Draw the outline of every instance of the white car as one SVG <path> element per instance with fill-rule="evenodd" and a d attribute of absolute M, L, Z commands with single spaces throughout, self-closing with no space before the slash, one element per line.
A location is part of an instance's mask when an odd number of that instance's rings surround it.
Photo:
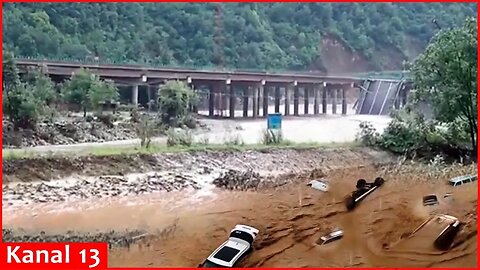
<path fill-rule="evenodd" d="M 339 229 L 335 230 L 329 234 L 321 237 L 317 242 L 317 244 L 322 245 L 324 245 L 340 239 L 343 237 L 343 231 Z"/>
<path fill-rule="evenodd" d="M 321 191 L 326 192 L 329 190 L 329 186 L 328 181 L 327 181 L 323 179 L 317 179 L 319 180 L 314 180 L 310 181 L 307 185 L 312 187 L 313 188 Z"/>
<path fill-rule="evenodd" d="M 231 268 L 248 254 L 252 249 L 252 245 L 255 239 L 259 232 L 259 230 L 250 226 L 240 224 L 235 226 L 233 230 L 231 231 L 229 239 L 217 248 L 203 263 L 198 266 L 201 268 Z"/>

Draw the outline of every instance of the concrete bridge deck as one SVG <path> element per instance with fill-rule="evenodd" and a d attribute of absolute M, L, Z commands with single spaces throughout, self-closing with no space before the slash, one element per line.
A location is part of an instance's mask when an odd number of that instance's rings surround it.
<path fill-rule="evenodd" d="M 362 88 L 367 78 L 343 76 L 324 75 L 311 72 L 268 72 L 205 70 L 199 70 L 184 68 L 164 68 L 146 67 L 138 65 L 126 65 L 72 62 L 32 59 L 23 59 L 17 58 L 16 62 L 21 72 L 25 72 L 30 67 L 38 67 L 52 77 L 62 80 L 70 77 L 81 68 L 87 69 L 104 79 L 109 79 L 120 85 L 132 86 L 131 102 L 139 105 L 139 86 L 146 90 L 147 100 L 156 100 L 157 88 L 168 80 L 183 80 L 200 96 L 201 104 L 205 104 L 209 116 L 226 116 L 234 119 L 236 109 L 239 104 L 243 111 L 243 117 L 255 117 L 265 116 L 269 113 L 276 112 L 291 115 L 326 114 L 328 105 L 332 106 L 332 113 L 337 114 L 337 105 L 341 104 L 341 114 L 347 114 L 347 99 L 348 93 Z M 400 81 L 382 79 L 383 82 L 397 83 Z M 303 112 L 298 111 L 300 102 L 309 106 L 302 106 Z M 268 111 L 270 103 L 274 103 L 274 111 Z M 198 106 L 193 106 L 193 111 L 198 112 Z M 293 102 L 293 112 L 289 108 Z M 313 112 L 309 109 L 313 102 Z M 390 108 L 386 108 L 382 112 L 388 112 Z M 285 110 L 279 109 L 281 104 Z"/>

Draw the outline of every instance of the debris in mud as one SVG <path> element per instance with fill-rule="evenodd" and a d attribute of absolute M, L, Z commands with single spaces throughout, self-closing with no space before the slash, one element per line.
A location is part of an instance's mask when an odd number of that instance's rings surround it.
<path fill-rule="evenodd" d="M 241 190 L 239 191 L 257 190 L 263 188 L 268 188 L 277 187 L 283 185 L 288 182 L 279 178 L 267 178 L 261 177 L 258 173 L 248 170 L 243 172 L 234 170 L 230 170 L 225 173 L 214 179 L 213 183 L 216 187 L 228 190 Z"/>
<path fill-rule="evenodd" d="M 130 247 L 130 245 L 143 239 L 149 235 L 149 234 L 144 231 L 135 230 L 131 231 L 126 230 L 122 232 L 113 230 L 108 232 L 100 232 L 92 234 L 90 233 L 82 233 L 73 231 L 69 231 L 64 234 L 48 234 L 42 231 L 38 233 L 28 233 L 13 229 L 2 229 L 2 242 L 53 242 L 53 243 L 60 242 L 108 242 L 109 248 L 116 247 Z"/>
<path fill-rule="evenodd" d="M 124 176 L 101 176 L 96 179 L 91 181 L 83 180 L 78 180 L 72 183 L 64 183 L 60 185 L 48 182 L 32 183 L 19 183 L 12 186 L 4 185 L 2 191 L 4 204 L 12 205 L 15 202 L 21 202 L 25 204 L 33 203 L 62 202 L 71 199 L 100 198 L 138 194 L 150 193 L 160 191 L 164 191 L 169 192 L 189 188 L 200 189 L 199 184 L 189 176 L 178 174 L 173 174 L 161 175 L 157 173 L 140 175 L 134 179 L 129 179 Z"/>

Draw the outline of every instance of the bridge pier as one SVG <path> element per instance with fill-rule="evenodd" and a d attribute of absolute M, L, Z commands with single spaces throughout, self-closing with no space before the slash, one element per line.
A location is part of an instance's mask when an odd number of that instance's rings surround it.
<path fill-rule="evenodd" d="M 234 88 L 231 84 L 227 82 L 226 87 L 226 91 L 229 95 L 229 118 L 233 119 L 234 117 L 235 119 L 235 110 L 236 98 Z"/>
<path fill-rule="evenodd" d="M 323 114 L 327 114 L 328 97 L 328 89 L 324 83 L 324 87 L 322 89 L 322 112 Z"/>
<path fill-rule="evenodd" d="M 214 117 L 214 113 L 215 97 L 215 87 L 211 85 L 209 87 L 208 99 L 208 103 L 209 117 Z"/>
<path fill-rule="evenodd" d="M 253 118 L 257 118 L 258 117 L 259 107 L 259 92 L 261 88 L 261 86 L 254 86 L 253 89 L 253 101 L 252 99 Z"/>
<path fill-rule="evenodd" d="M 304 115 L 308 115 L 309 113 L 309 97 L 310 91 L 308 90 L 310 90 L 308 86 L 304 87 Z"/>
<path fill-rule="evenodd" d="M 291 86 L 290 84 L 285 87 L 285 94 L 284 115 L 286 116 L 290 115 L 290 102 Z"/>
<path fill-rule="evenodd" d="M 279 113 L 280 111 L 280 86 L 275 86 L 275 113 Z"/>
<path fill-rule="evenodd" d="M 318 115 L 319 113 L 319 92 L 320 90 L 318 86 L 319 85 L 315 85 L 313 89 L 314 93 L 314 115 Z"/>
<path fill-rule="evenodd" d="M 136 84 L 132 86 L 132 104 L 136 106 L 138 106 L 138 89 L 139 85 L 137 84 Z"/>
<path fill-rule="evenodd" d="M 264 88 L 263 95 L 263 102 L 262 104 L 263 106 L 262 114 L 265 118 L 268 114 L 269 96 L 269 86 L 266 86 L 262 88 Z"/>
<path fill-rule="evenodd" d="M 244 86 L 243 89 L 243 117 L 246 118 L 248 117 L 249 99 L 249 95 L 251 91 L 250 86 Z"/>
<path fill-rule="evenodd" d="M 344 86 L 341 90 L 342 106 L 342 115 L 346 115 L 347 113 L 347 105 L 346 94 L 346 90 Z"/>
<path fill-rule="evenodd" d="M 338 90 L 335 88 L 336 89 L 332 89 L 332 95 L 333 93 L 332 102 L 332 114 L 336 114 L 337 112 L 337 105 L 338 101 L 337 98 L 338 94 Z"/>
<path fill-rule="evenodd" d="M 299 88 L 296 84 L 294 87 L 294 116 L 298 116 L 299 114 Z"/>

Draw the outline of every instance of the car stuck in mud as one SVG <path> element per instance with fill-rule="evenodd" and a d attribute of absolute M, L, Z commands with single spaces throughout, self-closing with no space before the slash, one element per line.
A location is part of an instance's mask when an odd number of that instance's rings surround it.
<path fill-rule="evenodd" d="M 384 184 L 385 180 L 381 177 L 377 177 L 372 183 L 368 183 L 365 179 L 359 179 L 357 182 L 356 186 L 357 190 L 353 191 L 345 200 L 345 204 L 347 209 L 349 210 L 353 210 L 360 201 L 361 201 L 378 188 Z"/>
<path fill-rule="evenodd" d="M 235 226 L 233 230 L 231 231 L 229 239 L 217 248 L 203 263 L 199 265 L 199 268 L 229 268 L 233 267 L 241 260 L 252 251 L 252 245 L 259 232 L 259 230 L 250 226 L 240 224 Z"/>

